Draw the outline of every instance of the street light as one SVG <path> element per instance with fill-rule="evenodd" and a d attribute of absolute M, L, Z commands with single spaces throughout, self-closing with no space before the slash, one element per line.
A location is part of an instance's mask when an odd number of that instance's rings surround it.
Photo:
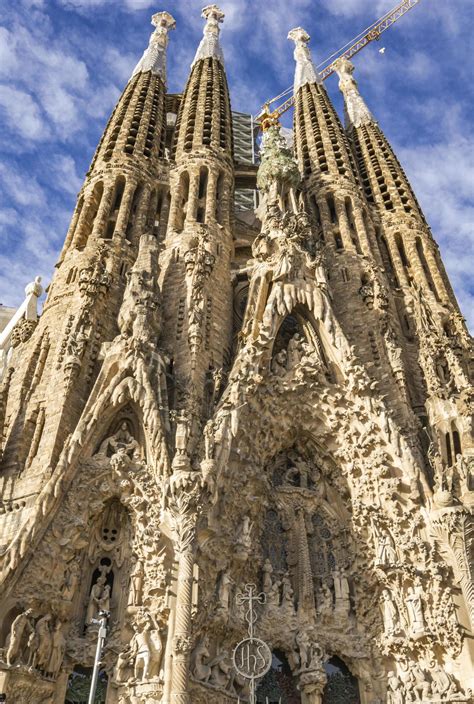
<path fill-rule="evenodd" d="M 98 637 L 95 657 L 92 678 L 90 691 L 89 695 L 88 704 L 94 704 L 100 667 L 103 648 L 107 633 L 107 622 L 110 612 L 106 611 L 100 611 L 98 615 L 99 619 L 92 619 L 91 623 L 99 624 Z"/>

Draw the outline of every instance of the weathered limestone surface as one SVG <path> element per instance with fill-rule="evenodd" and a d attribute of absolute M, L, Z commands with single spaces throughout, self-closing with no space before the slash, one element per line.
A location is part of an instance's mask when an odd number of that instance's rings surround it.
<path fill-rule="evenodd" d="M 344 130 L 318 75 L 302 27 L 288 33 L 296 45 L 294 153 L 273 124 L 264 134 L 258 180 L 261 201 L 257 212 L 237 220 L 233 208 L 235 172 L 230 101 L 219 34 L 224 15 L 215 4 L 204 9 L 205 29 L 182 97 L 166 96 L 166 50 L 174 19 L 166 12 L 153 15 L 155 30 L 108 123 L 81 192 L 42 314 L 35 313 L 40 281 L 28 287 L 26 301 L 3 333 L 0 373 L 0 690 L 10 702 L 63 704 L 80 668 L 93 666 L 99 611 L 111 612 L 103 659 L 108 704 L 227 704 L 249 701 L 249 685 L 232 667 L 231 652 L 246 633 L 245 613 L 235 596 L 244 583 L 252 582 L 266 595 L 254 629 L 284 660 L 302 703 L 340 702 L 330 694 L 328 664 L 336 656 L 346 664 L 361 704 L 472 701 L 474 602 L 474 450 L 472 436 L 471 342 L 430 231 L 399 162 L 359 92 L 349 61 L 337 66 L 347 109 Z"/>

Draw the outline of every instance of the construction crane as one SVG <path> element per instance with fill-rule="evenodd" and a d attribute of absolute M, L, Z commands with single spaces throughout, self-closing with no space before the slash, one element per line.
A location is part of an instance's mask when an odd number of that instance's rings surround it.
<path fill-rule="evenodd" d="M 334 73 L 337 60 L 343 57 L 349 59 L 359 52 L 372 41 L 379 40 L 382 33 L 390 27 L 422 0 L 404 0 L 367 28 L 351 41 L 329 57 L 317 66 L 321 79 L 324 80 Z M 295 99 L 292 86 L 264 104 L 259 115 L 254 118 L 255 122 L 263 131 L 278 121 L 279 117 L 287 111 L 294 105 Z M 272 105 L 291 93 L 291 96 L 273 110 Z"/>

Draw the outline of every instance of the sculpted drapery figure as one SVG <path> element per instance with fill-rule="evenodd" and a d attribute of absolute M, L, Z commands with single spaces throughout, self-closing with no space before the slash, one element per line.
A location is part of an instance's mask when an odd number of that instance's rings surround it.
<path fill-rule="evenodd" d="M 22 655 L 22 644 L 35 631 L 32 620 L 33 609 L 27 609 L 26 611 L 19 614 L 14 620 L 10 630 L 9 643 L 6 654 L 6 660 L 8 665 L 12 666 L 17 658 Z"/>

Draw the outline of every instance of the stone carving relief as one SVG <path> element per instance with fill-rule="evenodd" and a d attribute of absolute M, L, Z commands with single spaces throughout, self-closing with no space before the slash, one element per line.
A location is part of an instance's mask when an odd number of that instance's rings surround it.
<path fill-rule="evenodd" d="M 50 613 L 40 616 L 34 613 L 33 609 L 29 608 L 16 616 L 11 625 L 10 632 L 4 645 L 4 663 L 7 668 L 12 668 L 39 673 L 44 677 L 55 679 L 59 674 L 65 653 L 66 648 L 65 625 L 59 618 L 55 619 Z"/>

